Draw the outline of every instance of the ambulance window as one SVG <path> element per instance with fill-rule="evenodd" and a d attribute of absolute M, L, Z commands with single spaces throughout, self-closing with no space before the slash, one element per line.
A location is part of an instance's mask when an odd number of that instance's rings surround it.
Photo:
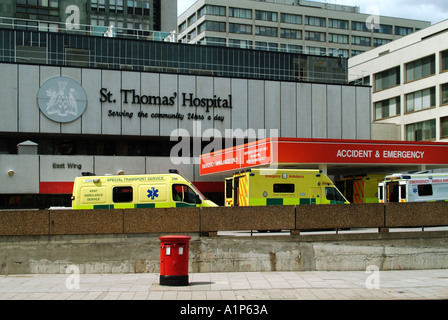
<path fill-rule="evenodd" d="M 418 195 L 421 196 L 432 196 L 433 194 L 433 192 L 432 185 L 418 185 Z"/>
<path fill-rule="evenodd" d="M 274 184 L 273 187 L 273 192 L 276 193 L 294 193 L 295 191 L 295 185 L 293 184 Z"/>
<path fill-rule="evenodd" d="M 113 202 L 116 203 L 128 203 L 133 201 L 133 188 L 131 187 L 114 187 L 113 190 Z"/>
<path fill-rule="evenodd" d="M 402 185 L 400 186 L 401 192 L 401 199 L 406 199 L 406 185 Z"/>
<path fill-rule="evenodd" d="M 333 187 L 327 187 L 325 188 L 326 194 L 326 199 L 332 201 L 345 202 L 345 199 L 337 189 Z"/>
<path fill-rule="evenodd" d="M 225 187 L 226 189 L 226 198 L 232 198 L 233 192 L 233 190 L 232 179 L 230 179 L 225 181 L 226 185 Z"/>
<path fill-rule="evenodd" d="M 199 197 L 190 187 L 186 185 L 174 184 L 172 187 L 173 200 L 180 202 L 178 201 L 194 204 L 196 203 Z"/>

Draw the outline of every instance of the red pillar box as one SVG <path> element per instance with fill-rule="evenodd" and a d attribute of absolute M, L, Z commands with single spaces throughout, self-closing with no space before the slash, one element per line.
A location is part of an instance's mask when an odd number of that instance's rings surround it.
<path fill-rule="evenodd" d="M 161 242 L 160 247 L 160 285 L 185 286 L 189 284 L 188 268 L 189 258 L 189 241 L 192 237 L 184 236 L 163 236 L 158 238 Z"/>

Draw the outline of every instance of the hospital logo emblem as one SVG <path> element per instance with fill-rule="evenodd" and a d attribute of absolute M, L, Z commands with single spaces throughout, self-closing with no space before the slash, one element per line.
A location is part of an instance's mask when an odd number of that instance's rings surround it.
<path fill-rule="evenodd" d="M 41 111 L 46 117 L 56 122 L 63 123 L 73 122 L 82 116 L 87 106 L 87 97 L 85 92 L 81 85 L 73 79 L 65 77 L 56 77 L 48 80 L 40 87 L 38 94 L 38 104 Z"/>

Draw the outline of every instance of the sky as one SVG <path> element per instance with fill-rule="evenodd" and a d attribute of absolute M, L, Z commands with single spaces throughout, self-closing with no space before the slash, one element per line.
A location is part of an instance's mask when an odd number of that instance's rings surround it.
<path fill-rule="evenodd" d="M 355 6 L 359 6 L 362 13 L 375 14 L 379 11 L 379 15 L 394 17 L 414 19 L 432 22 L 434 24 L 444 20 L 448 19 L 448 0 L 365 0 L 321 0 L 317 2 L 325 2 L 335 4 L 341 4 Z M 178 16 L 192 5 L 197 0 L 178 0 Z"/>

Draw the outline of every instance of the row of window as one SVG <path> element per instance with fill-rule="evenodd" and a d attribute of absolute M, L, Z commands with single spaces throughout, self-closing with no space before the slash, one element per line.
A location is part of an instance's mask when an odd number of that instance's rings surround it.
<path fill-rule="evenodd" d="M 410 27 L 395 26 L 389 25 L 369 25 L 365 22 L 353 21 L 329 18 L 320 17 L 296 15 L 297 14 L 281 13 L 267 11 L 255 10 L 255 14 L 252 9 L 236 8 L 230 7 L 228 16 L 233 18 L 250 19 L 272 22 L 279 22 L 293 24 L 332 28 L 336 29 L 349 30 L 349 27 L 355 31 L 371 32 L 372 30 L 377 33 L 393 35 L 395 30 L 395 35 L 404 36 L 413 33 L 414 29 Z M 196 22 L 200 18 L 205 15 L 223 16 L 227 16 L 226 6 L 206 5 L 199 10 L 199 11 L 188 18 L 185 22 L 180 25 L 179 30 L 180 34 L 189 26 Z"/>
<path fill-rule="evenodd" d="M 227 44 L 227 38 L 206 37 L 199 43 L 204 45 L 227 47 L 232 48 L 249 49 L 269 51 L 277 51 L 289 53 L 304 54 L 311 55 L 326 56 L 350 58 L 350 50 L 346 49 L 329 48 L 321 47 L 308 46 L 304 47 L 300 45 L 289 44 L 260 41 L 256 41 L 239 39 L 229 39 Z M 364 52 L 352 50 L 351 53 L 353 57 Z"/>
<path fill-rule="evenodd" d="M 150 0 L 108 0 L 110 1 L 102 0 L 91 0 L 91 5 L 90 7 L 92 11 L 108 12 L 113 13 L 120 13 L 127 12 L 128 14 L 137 15 L 150 16 Z"/>
<path fill-rule="evenodd" d="M 259 26 L 255 26 L 244 24 L 229 23 L 229 33 L 250 35 L 254 34 L 260 36 L 275 37 L 279 36 L 278 28 L 274 27 Z M 320 42 L 327 42 L 327 33 L 312 31 L 307 31 L 303 32 L 302 30 L 280 28 L 280 37 L 282 38 L 313 41 Z M 368 37 L 353 36 L 329 33 L 328 36 L 328 42 L 333 43 L 358 45 L 372 47 L 372 38 Z M 219 32 L 227 32 L 227 22 L 207 21 L 198 26 L 199 34 L 206 31 Z M 374 38 L 373 41 L 373 46 L 377 47 L 392 41 L 388 39 Z M 198 35 L 195 29 L 193 32 L 189 34 L 190 40 Z"/>
<path fill-rule="evenodd" d="M 189 186 L 181 184 L 172 184 L 172 200 L 176 202 L 183 202 L 188 204 L 195 205 L 197 201 L 198 196 Z M 112 190 L 112 199 L 114 203 L 130 203 L 134 202 L 134 191 L 132 186 L 121 186 L 119 187 L 114 187 Z M 160 201 L 167 201 L 166 196 L 165 199 L 161 198 L 157 199 Z"/>
<path fill-rule="evenodd" d="M 406 83 L 422 79 L 436 74 L 436 56 L 434 53 L 433 55 L 405 64 L 404 82 Z M 395 87 L 401 84 L 401 66 L 383 71 L 374 75 L 375 81 L 374 91 L 376 92 Z M 440 72 L 448 71 L 448 50 L 440 54 L 441 59 L 440 68 Z"/>

